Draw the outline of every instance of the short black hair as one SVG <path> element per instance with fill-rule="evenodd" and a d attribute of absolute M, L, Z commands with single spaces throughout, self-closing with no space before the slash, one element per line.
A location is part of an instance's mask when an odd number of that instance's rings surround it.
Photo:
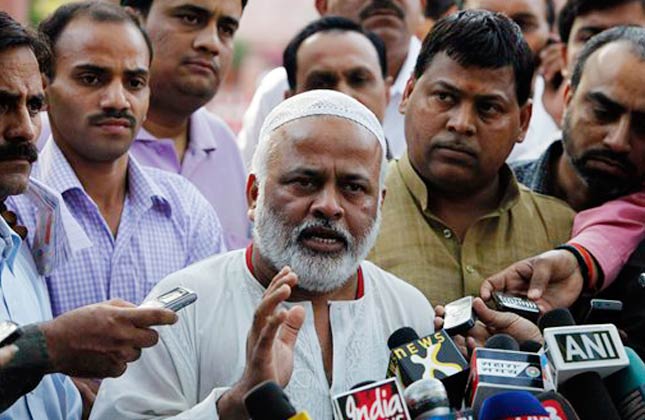
<path fill-rule="evenodd" d="M 32 50 L 38 62 L 39 68 L 42 73 L 46 73 L 51 65 L 51 54 L 47 44 L 40 36 L 39 34 L 23 26 L 4 11 L 0 11 L 0 52 L 17 47 L 26 47 Z"/>
<path fill-rule="evenodd" d="M 385 78 L 387 75 L 387 67 L 386 48 L 383 42 L 378 36 L 371 32 L 365 30 L 358 24 L 346 18 L 335 16 L 326 16 L 312 22 L 300 31 L 289 43 L 285 49 L 283 55 L 283 65 L 287 72 L 287 77 L 290 89 L 294 90 L 296 86 L 297 62 L 297 53 L 302 43 L 307 39 L 317 33 L 326 32 L 356 32 L 365 36 L 372 44 L 376 50 L 379 60 L 381 71 L 381 75 Z"/>
<path fill-rule="evenodd" d="M 592 12 L 605 10 L 617 7 L 628 3 L 639 2 L 645 11 L 645 0 L 567 0 L 558 17 L 558 29 L 562 42 L 567 43 L 569 39 L 574 22 L 577 17 L 586 15 Z"/>
<path fill-rule="evenodd" d="M 553 0 L 545 0 L 545 12 L 546 20 L 548 24 L 549 28 L 552 28 L 556 22 L 556 18 L 557 18 L 555 10 L 555 5 Z M 458 5 L 459 9 L 463 9 L 464 5 L 467 0 L 456 0 L 452 2 Z M 427 10 L 431 3 L 437 3 L 432 0 L 428 0 L 426 8 Z M 440 3 L 446 0 L 441 0 L 437 2 Z"/>
<path fill-rule="evenodd" d="M 512 66 L 514 72 L 516 96 L 519 105 L 524 105 L 530 96 L 534 67 L 533 55 L 521 32 L 520 27 L 503 14 L 480 10 L 464 10 L 456 14 L 440 19 L 423 41 L 422 47 L 418 57 L 414 71 L 415 78 L 420 78 L 430 65 L 436 55 L 443 52 L 462 66 L 490 69 L 496 69 L 508 66 Z"/>
<path fill-rule="evenodd" d="M 51 15 L 41 22 L 38 28 L 43 37 L 47 42 L 52 53 L 52 62 L 46 74 L 48 78 L 53 79 L 55 74 L 55 66 L 56 56 L 55 47 L 57 42 L 64 30 L 70 22 L 79 17 L 87 17 L 96 22 L 130 23 L 136 27 L 143 37 L 147 46 L 151 63 L 153 55 L 152 45 L 147 34 L 140 25 L 138 20 L 119 6 L 110 3 L 93 0 L 94 1 L 85 1 L 66 4 L 60 7 Z"/>
<path fill-rule="evenodd" d="M 446 12 L 449 8 L 458 4 L 454 0 L 428 0 L 425 7 L 424 14 L 425 18 L 430 18 L 434 20 L 440 19 Z"/>
<path fill-rule="evenodd" d="M 121 6 L 128 6 L 134 9 L 139 11 L 143 16 L 147 16 L 152 5 L 153 0 L 121 0 Z M 242 8 L 243 10 L 246 5 L 248 0 L 241 0 Z"/>
<path fill-rule="evenodd" d="M 631 50 L 636 56 L 645 61 L 645 28 L 634 26 L 620 26 L 611 28 L 596 35 L 587 42 L 581 52 L 574 68 L 571 79 L 571 88 L 575 91 L 579 84 L 587 61 L 591 55 L 604 46 L 616 42 L 626 42 L 630 44 Z"/>

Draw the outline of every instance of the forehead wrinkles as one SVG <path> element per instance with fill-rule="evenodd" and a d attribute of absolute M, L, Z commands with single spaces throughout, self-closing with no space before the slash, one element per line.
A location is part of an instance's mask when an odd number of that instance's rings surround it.
<path fill-rule="evenodd" d="M 34 54 L 28 47 L 20 46 L 0 52 L 0 65 L 2 69 L 0 72 L 0 89 L 6 90 L 10 93 L 21 93 L 25 91 L 35 94 L 41 93 L 42 89 L 42 80 L 38 64 Z"/>

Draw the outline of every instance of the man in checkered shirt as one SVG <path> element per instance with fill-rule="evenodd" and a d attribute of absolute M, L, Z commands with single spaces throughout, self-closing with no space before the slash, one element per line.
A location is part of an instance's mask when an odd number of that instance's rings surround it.
<path fill-rule="evenodd" d="M 203 196 L 185 178 L 159 170 L 140 166 L 128 151 L 146 115 L 150 92 L 148 85 L 151 50 L 145 34 L 120 8 L 109 4 L 75 3 L 60 8 L 40 26 L 52 49 L 55 62 L 48 77 L 47 93 L 52 134 L 40 155 L 32 175 L 62 195 L 73 216 L 94 244 L 46 277 L 54 316 L 85 305 L 117 297 L 138 305 L 160 279 L 192 263 L 224 250 L 221 227 L 215 212 Z M 16 207 L 33 240 L 42 214 L 27 201 L 17 201 Z M 116 45 L 112 40 L 112 31 L 125 31 L 130 41 L 125 45 Z"/>

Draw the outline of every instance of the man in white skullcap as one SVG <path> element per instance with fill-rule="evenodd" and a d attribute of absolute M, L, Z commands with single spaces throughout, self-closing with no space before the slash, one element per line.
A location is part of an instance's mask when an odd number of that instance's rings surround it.
<path fill-rule="evenodd" d="M 144 353 L 120 379 L 103 381 L 91 419 L 138 418 L 249 419 L 242 400 L 246 393 L 261 382 L 272 379 L 283 387 L 295 408 L 308 411 L 314 419 L 332 419 L 330 396 L 346 391 L 359 382 L 382 379 L 387 369 L 388 357 L 387 338 L 400 327 L 411 326 L 422 336 L 433 332 L 433 308 L 417 289 L 364 260 L 373 243 L 379 227 L 380 207 L 384 195 L 385 142 L 381 126 L 370 110 L 353 98 L 332 90 L 314 90 L 291 97 L 276 107 L 265 121 L 247 185 L 250 219 L 254 221 L 253 246 L 204 260 L 164 279 L 152 290 L 151 298 L 180 285 L 196 291 L 198 302 L 179 312 L 179 321 L 171 328 L 159 328 L 160 344 Z"/>

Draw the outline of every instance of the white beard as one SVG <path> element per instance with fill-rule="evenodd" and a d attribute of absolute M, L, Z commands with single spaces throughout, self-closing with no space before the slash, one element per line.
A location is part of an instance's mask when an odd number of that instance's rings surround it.
<path fill-rule="evenodd" d="M 255 222 L 253 230 L 254 245 L 261 254 L 265 258 L 278 270 L 287 265 L 298 275 L 298 286 L 304 290 L 315 293 L 327 293 L 341 288 L 356 272 L 361 262 L 365 259 L 375 242 L 378 234 L 381 218 L 380 199 L 376 218 L 363 236 L 355 238 L 342 226 L 336 222 L 321 219 L 307 220 L 294 227 L 290 227 L 275 210 L 264 205 L 264 194 L 260 191 L 257 202 L 255 213 Z M 330 255 L 318 253 L 310 250 L 299 243 L 299 239 L 302 232 L 306 229 L 317 226 L 332 229 L 345 239 L 346 249 L 342 254 Z"/>

